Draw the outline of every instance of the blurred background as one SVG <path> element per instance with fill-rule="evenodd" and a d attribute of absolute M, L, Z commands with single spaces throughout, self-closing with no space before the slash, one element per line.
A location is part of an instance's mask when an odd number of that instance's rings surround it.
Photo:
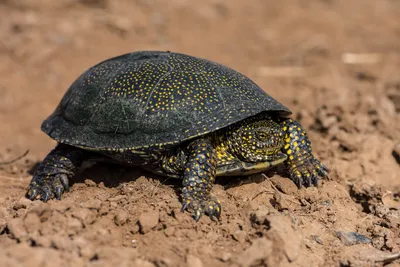
<path fill-rule="evenodd" d="M 0 177 L 19 178 L 19 182 L 14 189 L 6 178 L 3 194 L 14 192 L 17 200 L 30 178 L 28 171 L 35 162 L 42 160 L 55 143 L 40 130 L 40 124 L 54 109 L 70 84 L 87 68 L 110 57 L 138 50 L 167 50 L 184 53 L 222 63 L 248 76 L 275 98 L 294 111 L 293 117 L 299 120 L 308 131 L 317 155 L 332 170 L 330 179 L 347 190 L 359 182 L 367 193 L 374 185 L 400 193 L 400 170 L 398 166 L 400 126 L 400 1 L 392 0 L 270 0 L 204 0 L 200 1 L 178 0 L 0 0 L 0 161 L 9 161 L 28 150 L 29 154 L 20 163 L 0 165 Z M 335 263 L 336 252 L 327 252 Z"/>

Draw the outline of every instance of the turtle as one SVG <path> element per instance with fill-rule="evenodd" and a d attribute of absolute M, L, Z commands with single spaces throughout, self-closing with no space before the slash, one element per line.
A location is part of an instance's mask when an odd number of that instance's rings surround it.
<path fill-rule="evenodd" d="M 262 172 L 276 165 L 284 164 L 290 179 L 299 187 L 317 186 L 319 177 L 328 177 L 329 169 L 314 157 L 308 136 L 299 122 L 290 118 L 291 111 L 268 94 L 249 78 L 233 69 L 212 61 L 181 53 L 166 51 L 136 51 L 105 60 L 87 69 L 70 86 L 54 111 L 41 125 L 42 131 L 57 141 L 57 145 L 43 160 L 34 174 L 26 192 L 26 197 L 32 200 L 39 199 L 46 202 L 53 198 L 60 200 L 63 193 L 69 190 L 69 181 L 77 172 L 84 161 L 105 159 L 118 163 L 141 167 L 156 174 L 182 179 L 181 197 L 182 211 L 189 211 L 196 221 L 204 214 L 219 219 L 222 209 L 220 201 L 210 193 L 217 176 L 244 176 Z"/>

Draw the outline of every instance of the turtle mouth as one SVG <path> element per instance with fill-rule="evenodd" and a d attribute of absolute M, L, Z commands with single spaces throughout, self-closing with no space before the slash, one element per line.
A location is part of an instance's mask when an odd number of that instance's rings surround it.
<path fill-rule="evenodd" d="M 281 148 L 282 147 L 275 146 L 273 147 L 269 147 L 255 150 L 248 156 L 248 160 L 251 162 L 267 162 L 275 160 L 277 154 L 280 152 Z"/>

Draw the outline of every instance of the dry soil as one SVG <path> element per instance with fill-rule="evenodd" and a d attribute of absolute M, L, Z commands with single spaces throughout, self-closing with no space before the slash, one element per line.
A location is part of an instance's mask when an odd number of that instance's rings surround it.
<path fill-rule="evenodd" d="M 1 0 L 0 6 L 0 162 L 0 266 L 145 266 L 151 267 L 194 266 L 400 266 L 400 165 L 400 2 L 392 0 L 284 0 L 280 1 L 258 0 L 206 0 L 200 1 L 178 0 L 57 0 Z M 331 170 L 329 179 L 322 180 L 318 188 L 297 189 L 295 185 L 276 170 L 268 173 L 268 178 L 258 175 L 241 179 L 228 178 L 218 179 L 214 192 L 222 202 L 223 212 L 219 223 L 204 216 L 196 224 L 188 213 L 181 213 L 178 196 L 179 182 L 156 177 L 140 170 L 105 164 L 88 165 L 72 182 L 71 192 L 65 194 L 63 200 L 45 202 L 25 200 L 24 195 L 33 170 L 56 143 L 40 131 L 40 124 L 53 110 L 72 81 L 89 66 L 107 58 L 135 50 L 171 50 L 210 59 L 229 66 L 247 75 L 274 97 L 293 110 L 294 115 L 308 131 L 315 153 Z M 28 154 L 14 162 L 8 163 L 28 150 Z"/>

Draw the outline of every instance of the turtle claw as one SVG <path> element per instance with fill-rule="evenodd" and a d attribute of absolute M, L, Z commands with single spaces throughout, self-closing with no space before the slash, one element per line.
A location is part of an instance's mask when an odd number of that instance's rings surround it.
<path fill-rule="evenodd" d="M 215 221 L 214 218 L 220 219 L 222 208 L 220 203 L 219 200 L 197 200 L 189 199 L 184 201 L 182 205 L 181 212 L 183 212 L 186 210 L 191 210 L 193 215 L 194 220 L 197 222 L 201 217 L 204 213 L 208 215 L 209 216 L 211 220 Z"/>
<path fill-rule="evenodd" d="M 182 204 L 181 212 L 183 212 L 188 209 L 189 205 L 190 204 L 186 202 Z"/>
<path fill-rule="evenodd" d="M 27 192 L 26 195 L 26 197 L 32 201 L 35 200 L 38 195 L 38 191 L 35 189 L 30 188 Z"/>
<path fill-rule="evenodd" d="M 55 197 L 57 200 L 61 200 L 61 197 L 64 190 L 63 187 L 59 186 L 60 187 L 56 187 L 55 192 Z"/>
<path fill-rule="evenodd" d="M 58 174 L 60 175 L 48 176 L 43 177 L 38 175 L 33 177 L 26 194 L 27 198 L 33 201 L 39 196 L 41 201 L 46 202 L 53 198 L 60 200 L 63 193 L 69 189 L 68 183 L 68 179 L 65 174 Z"/>
<path fill-rule="evenodd" d="M 293 167 L 289 170 L 290 177 L 295 183 L 300 189 L 302 186 L 309 187 L 313 185 L 316 186 L 318 185 L 319 176 L 324 177 L 328 176 L 329 169 L 312 156 L 308 161 L 304 162 L 301 166 L 297 166 Z"/>
<path fill-rule="evenodd" d="M 41 195 L 41 199 L 43 202 L 47 202 L 49 201 L 51 197 L 51 193 L 49 192 L 48 188 L 46 188 Z"/>
<path fill-rule="evenodd" d="M 62 186 L 62 190 L 61 195 L 64 192 L 69 192 L 69 181 L 66 175 L 62 175 L 60 178 L 60 179 Z"/>

